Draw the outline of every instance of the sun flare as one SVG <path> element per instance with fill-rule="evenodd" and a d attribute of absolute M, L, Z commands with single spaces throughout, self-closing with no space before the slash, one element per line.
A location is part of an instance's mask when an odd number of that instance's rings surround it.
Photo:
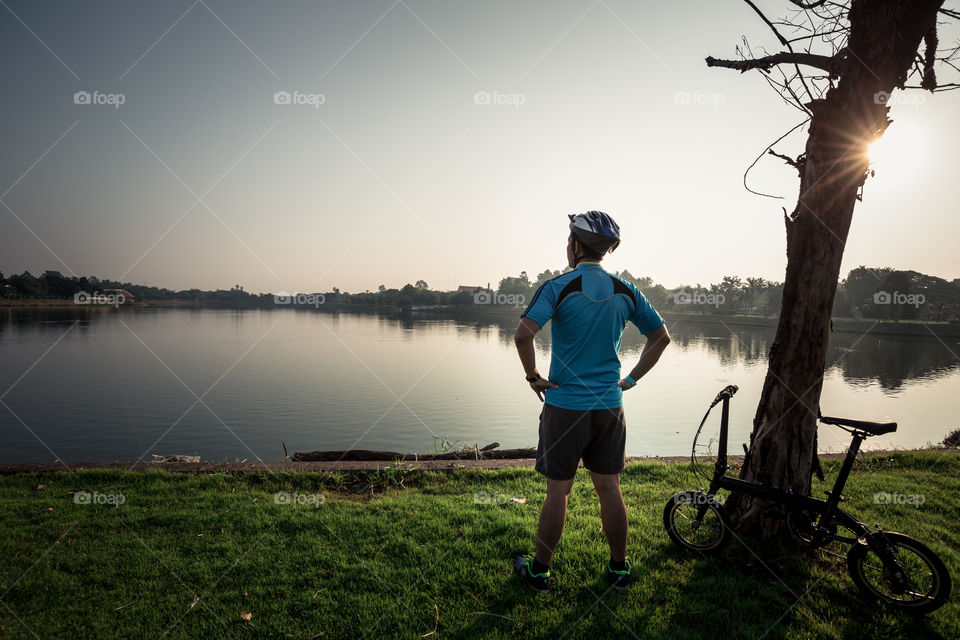
<path fill-rule="evenodd" d="M 871 167 L 888 175 L 897 175 L 901 177 L 912 176 L 923 172 L 926 167 L 926 152 L 932 147 L 936 147 L 937 142 L 919 119 L 918 115 L 911 112 L 897 118 L 887 129 L 882 138 L 874 141 L 867 149 L 867 154 Z"/>
<path fill-rule="evenodd" d="M 890 148 L 891 144 L 887 138 L 883 137 L 875 141 L 869 145 L 867 153 L 871 165 L 880 164 L 885 164 L 891 159 L 890 154 Z"/>

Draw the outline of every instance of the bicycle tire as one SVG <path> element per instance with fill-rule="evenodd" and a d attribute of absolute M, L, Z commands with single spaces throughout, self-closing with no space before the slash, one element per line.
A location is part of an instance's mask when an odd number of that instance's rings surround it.
<path fill-rule="evenodd" d="M 905 612 L 916 614 L 925 614 L 935 610 L 948 601 L 951 589 L 951 581 L 948 570 L 939 556 L 922 543 L 908 536 L 898 533 L 886 532 L 882 534 L 886 539 L 898 561 L 908 571 L 908 585 L 904 594 L 895 593 L 882 561 L 868 545 L 856 544 L 849 551 L 847 557 L 848 571 L 861 593 L 872 599 Z"/>
<path fill-rule="evenodd" d="M 719 553 L 730 540 L 730 528 L 721 504 L 713 497 L 698 491 L 686 491 L 674 495 L 665 505 L 663 516 L 663 524 L 669 538 L 681 548 L 710 555 Z M 697 511 L 704 509 L 703 517 L 697 522 Z"/>

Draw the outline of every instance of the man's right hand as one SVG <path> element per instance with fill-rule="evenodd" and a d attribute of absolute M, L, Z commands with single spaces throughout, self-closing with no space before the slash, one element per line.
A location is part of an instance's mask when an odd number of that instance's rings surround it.
<path fill-rule="evenodd" d="M 559 385 L 545 378 L 541 377 L 536 380 L 529 383 L 531 388 L 537 395 L 541 402 L 544 402 L 543 392 L 549 388 L 558 388 Z"/>

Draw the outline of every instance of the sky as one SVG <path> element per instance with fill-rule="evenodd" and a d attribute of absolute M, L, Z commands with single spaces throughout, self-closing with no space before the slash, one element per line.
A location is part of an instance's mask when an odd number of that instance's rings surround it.
<path fill-rule="evenodd" d="M 644 2 L 613 0 L 471 2 L 407 0 L 312 2 L 167 1 L 161 2 L 4 1 L 0 3 L 0 75 L 5 97 L 0 129 L 0 271 L 89 275 L 178 289 L 243 287 L 248 291 L 363 291 L 426 280 L 434 290 L 498 282 L 501 277 L 564 267 L 568 214 L 599 208 L 621 225 L 623 244 L 604 263 L 671 287 L 719 281 L 725 274 L 782 280 L 786 261 L 782 206 L 792 211 L 798 187 L 796 172 L 775 158 L 763 159 L 748 177 L 753 188 L 785 199 L 760 198 L 743 189 L 742 173 L 764 147 L 803 119 L 754 73 L 706 68 L 705 56 L 732 57 L 745 34 L 755 50 L 778 48 L 770 32 L 745 3 L 734 1 Z M 852 225 L 841 273 L 861 265 L 911 269 L 950 279 L 960 277 L 960 228 L 954 175 L 960 159 L 960 92 L 893 95 L 890 126 Z M 802 131 L 775 147 L 794 156 L 803 149 Z M 783 15 L 784 1 L 759 2 L 771 16 Z M 959 39 L 955 28 L 939 35 L 944 45 Z"/>

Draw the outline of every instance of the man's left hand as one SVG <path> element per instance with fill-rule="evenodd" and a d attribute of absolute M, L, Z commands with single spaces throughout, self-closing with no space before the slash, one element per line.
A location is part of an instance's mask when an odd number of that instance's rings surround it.
<path fill-rule="evenodd" d="M 540 376 L 538 379 L 529 383 L 531 388 L 537 395 L 541 402 L 544 402 L 543 392 L 549 388 L 556 388 L 560 385 Z"/>

